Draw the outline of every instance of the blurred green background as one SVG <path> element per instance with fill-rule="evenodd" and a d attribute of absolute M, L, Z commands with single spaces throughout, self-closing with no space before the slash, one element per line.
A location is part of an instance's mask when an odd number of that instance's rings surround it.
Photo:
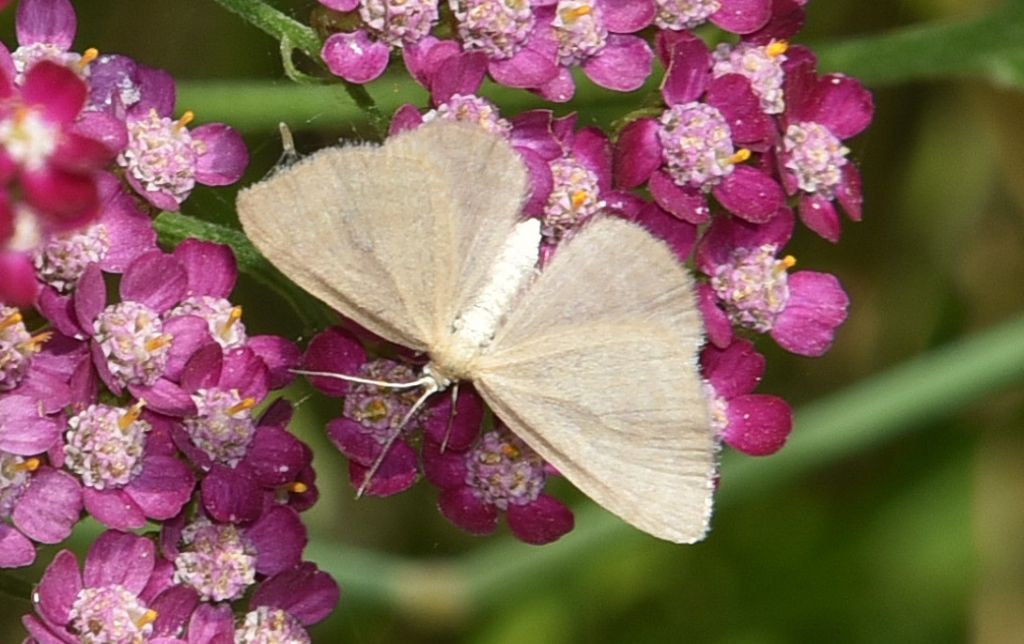
<path fill-rule="evenodd" d="M 313 630 L 315 642 L 391 643 L 704 642 L 759 644 L 793 642 L 1024 643 L 1024 232 L 1024 3 L 965 0 L 811 1 L 806 29 L 795 39 L 823 53 L 822 68 L 860 76 L 875 93 L 877 114 L 874 125 L 851 145 L 865 175 L 865 222 L 845 225 L 842 242 L 834 247 L 801 228 L 791 250 L 802 268 L 836 273 L 853 297 L 852 313 L 830 354 L 816 360 L 790 356 L 763 341 L 769 369 L 761 391 L 782 395 L 799 410 L 792 442 L 779 455 L 758 460 L 729 454 L 723 463 L 719 505 L 709 539 L 691 548 L 668 545 L 631 530 L 563 486 L 556 491 L 577 502 L 578 528 L 556 545 L 534 549 L 503 534 L 481 539 L 465 536 L 437 514 L 433 489 L 423 484 L 396 498 L 353 501 L 341 457 L 323 439 L 322 422 L 338 412 L 336 403 L 296 387 L 294 399 L 304 399 L 294 430 L 315 448 L 322 499 L 306 516 L 311 532 L 310 558 L 337 575 L 344 591 L 335 615 Z M 171 72 L 181 83 L 179 110 L 195 110 L 197 123 L 223 121 L 242 129 L 254 156 L 244 184 L 258 179 L 274 165 L 281 149 L 275 123 L 288 122 L 303 153 L 368 130 L 340 87 L 297 86 L 283 76 L 278 43 L 210 0 L 167 2 L 80 2 L 77 47 L 124 53 Z M 250 331 L 298 336 L 300 326 L 290 309 L 255 281 L 244 279 L 238 293 Z M 577 101 L 558 112 L 580 111 L 582 123 L 608 124 L 639 105 L 638 100 L 584 86 Z M 183 208 L 190 215 L 230 225 L 234 218 L 232 190 L 200 190 Z M 370 88 L 386 113 L 406 99 L 423 103 L 424 95 L 400 78 L 387 77 Z M 0 613 L 0 642 L 20 641 L 19 615 L 31 609 L 28 601 L 8 600 Z M 507 116 L 540 103 L 529 94 L 505 91 L 497 95 Z M 279 0 L 271 4 L 306 23 L 315 0 Z M 2 15 L 3 40 L 13 47 L 12 9 Z M 87 525 L 76 544 L 84 549 L 92 532 Z M 38 570 L 17 575 L 37 580 Z"/>

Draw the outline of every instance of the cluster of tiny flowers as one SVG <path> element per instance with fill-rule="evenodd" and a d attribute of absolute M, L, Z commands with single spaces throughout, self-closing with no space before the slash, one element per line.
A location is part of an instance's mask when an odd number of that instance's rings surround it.
<path fill-rule="evenodd" d="M 839 207 L 855 222 L 861 218 L 860 178 L 845 141 L 866 129 L 873 116 L 873 99 L 857 80 L 839 74 L 819 75 L 813 52 L 789 42 L 803 24 L 806 2 L 761 0 L 640 0 L 628 3 L 599 0 L 449 0 L 453 28 L 404 30 L 398 39 L 367 18 L 384 10 L 432 15 L 423 2 L 319 0 L 328 9 L 346 15 L 330 24 L 350 26 L 327 34 L 322 56 L 331 72 L 351 82 L 366 83 L 382 74 L 396 47 L 409 73 L 430 91 L 430 106 L 403 105 L 394 113 L 388 134 L 395 135 L 438 119 L 467 122 L 506 139 L 523 160 L 531 181 L 523 215 L 541 220 L 540 269 L 582 227 L 595 217 L 616 216 L 638 222 L 663 240 L 696 277 L 697 301 L 708 337 L 700 361 L 713 428 L 722 442 L 748 455 L 768 455 L 783 447 L 793 424 L 790 407 L 775 395 L 755 393 L 766 364 L 751 339 L 766 334 L 785 350 L 807 357 L 825 354 L 847 315 L 848 297 L 837 279 L 828 273 L 793 270 L 797 260 L 785 250 L 798 222 L 833 244 L 840 239 Z M 310 380 L 326 394 L 345 398 L 327 433 L 349 461 L 351 484 L 362 493 L 387 496 L 407 489 L 421 477 L 439 488 L 438 507 L 445 517 L 474 535 L 492 532 L 503 513 L 513 534 L 532 544 L 558 539 L 572 527 L 572 514 L 561 503 L 542 493 L 551 470 L 528 446 L 504 428 L 484 432 L 479 418 L 480 400 L 471 392 L 458 394 L 458 412 L 451 416 L 451 398 L 406 417 L 416 399 L 409 391 L 350 384 L 320 376 Z M 531 91 L 556 104 L 573 98 L 575 68 L 606 90 L 633 91 L 649 80 L 657 56 L 665 72 L 659 83 L 661 111 L 629 121 L 611 136 L 595 126 L 577 127 L 575 115 L 557 116 L 547 108 L 503 116 L 496 104 L 476 94 L 486 76 L 498 84 Z M 382 344 L 338 327 L 315 337 L 306 353 L 305 369 L 394 382 L 413 382 L 418 374 L 415 358 L 372 359 Z M 713 49 L 691 30 L 710 24 L 727 33 Z"/>
<path fill-rule="evenodd" d="M 231 248 L 190 238 L 168 253 L 158 247 L 152 217 L 161 210 L 177 210 L 197 184 L 220 186 L 238 181 L 249 157 L 240 135 L 222 123 L 190 128 L 192 113 L 174 118 L 174 80 L 167 74 L 120 55 L 71 52 L 77 18 L 69 0 L 22 0 L 16 7 L 17 49 L 0 49 L 0 162 L 4 183 L 0 188 L 0 568 L 32 565 L 41 545 L 60 545 L 86 516 L 107 528 L 87 554 L 84 576 L 72 552 L 61 550 L 46 571 L 33 597 L 35 614 L 23 617 L 30 641 L 137 642 L 207 642 L 212 632 L 229 641 L 310 641 L 305 628 L 329 615 L 339 597 L 336 582 L 302 558 L 308 538 L 300 515 L 318 499 L 311 449 L 289 431 L 292 408 L 281 396 L 302 356 L 297 345 L 282 337 L 254 334 L 244 325 L 242 308 L 230 300 L 239 273 Z"/>

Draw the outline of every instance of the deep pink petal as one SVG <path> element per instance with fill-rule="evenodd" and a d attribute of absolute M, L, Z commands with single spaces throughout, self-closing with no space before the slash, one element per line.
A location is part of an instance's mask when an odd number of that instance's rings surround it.
<path fill-rule="evenodd" d="M 564 156 L 566 150 L 555 131 L 557 123 L 551 110 L 538 109 L 521 113 L 511 119 L 512 129 L 510 140 L 513 146 L 518 150 L 526 148 L 534 151 L 547 162 Z"/>
<path fill-rule="evenodd" d="M 240 467 L 232 469 L 221 465 L 214 465 L 201 483 L 201 495 L 203 504 L 210 516 L 219 521 L 234 523 L 243 523 L 258 519 L 262 509 L 262 497 L 259 487 L 246 469 Z"/>
<path fill-rule="evenodd" d="M 87 86 L 73 71 L 62 65 L 47 60 L 43 60 L 29 68 L 22 86 L 22 98 L 25 104 L 40 110 L 45 119 L 54 123 L 69 124 L 75 120 L 85 103 L 88 93 Z"/>
<path fill-rule="evenodd" d="M 724 350 L 711 345 L 705 347 L 700 358 L 703 377 L 711 383 L 717 395 L 725 399 L 730 399 L 753 391 L 763 376 L 765 365 L 765 358 L 754 349 L 753 344 L 745 339 L 737 338 Z"/>
<path fill-rule="evenodd" d="M 74 124 L 73 133 L 94 141 L 101 145 L 105 150 L 108 160 L 112 160 L 115 155 L 124 149 L 128 142 L 128 134 L 124 122 L 112 115 L 105 112 L 91 110 L 82 113 Z M 98 151 L 93 153 L 94 159 L 101 157 Z"/>
<path fill-rule="evenodd" d="M 236 389 L 243 398 L 252 398 L 257 401 L 262 401 L 266 396 L 269 390 L 269 372 L 265 363 L 250 349 L 245 347 L 231 350 L 225 353 L 219 386 L 224 390 Z"/>
<path fill-rule="evenodd" d="M 766 223 L 785 205 L 785 195 L 781 187 L 773 178 L 763 171 L 744 165 L 737 165 L 729 175 L 724 177 L 720 184 L 713 189 L 714 196 L 725 208 L 740 218 L 753 223 Z"/>
<path fill-rule="evenodd" d="M 373 477 L 365 488 L 364 493 L 371 496 L 390 496 L 409 489 L 417 480 L 419 473 L 418 457 L 409 445 L 399 439 L 390 448 Z M 349 478 L 352 485 L 358 489 L 363 486 L 369 473 L 369 468 L 355 460 L 350 460 L 349 467 Z"/>
<path fill-rule="evenodd" d="M 645 183 L 662 164 L 662 150 L 658 136 L 659 124 L 652 118 L 640 118 L 628 124 L 620 133 L 614 149 L 614 185 L 621 188 L 632 188 Z"/>
<path fill-rule="evenodd" d="M 704 93 L 711 78 L 711 55 L 703 41 L 694 37 L 673 38 L 671 44 L 663 45 L 670 48 L 666 53 L 669 57 L 666 72 L 661 85 L 661 93 L 667 105 L 685 104 L 699 99 Z"/>
<path fill-rule="evenodd" d="M 602 87 L 624 92 L 639 89 L 651 74 L 654 55 L 647 43 L 639 37 L 630 35 L 610 34 L 606 45 L 598 54 L 582 63 L 581 68 L 588 78 Z"/>
<path fill-rule="evenodd" d="M 491 60 L 488 64 L 488 71 L 496 83 L 507 87 L 523 88 L 538 87 L 544 85 L 554 79 L 559 74 L 559 69 L 554 58 L 548 52 L 527 46 L 521 49 L 508 59 L 500 60 Z"/>
<path fill-rule="evenodd" d="M 874 109 L 872 94 L 856 79 L 840 74 L 830 74 L 819 80 L 818 90 L 815 94 L 811 121 L 815 121 L 825 126 L 836 136 L 841 139 L 850 138 L 862 132 L 871 123 Z"/>
<path fill-rule="evenodd" d="M 32 639 L 30 644 L 75 644 L 76 638 L 70 632 L 47 620 L 38 618 L 33 615 L 22 615 L 22 624 Z"/>
<path fill-rule="evenodd" d="M 755 394 L 748 394 L 729 400 L 727 410 L 728 424 L 722 435 L 723 440 L 732 447 L 748 455 L 757 456 L 769 455 L 777 451 L 784 445 L 792 428 L 792 413 L 788 404 L 783 400 L 775 396 Z"/>
<path fill-rule="evenodd" d="M 116 530 L 133 530 L 143 527 L 146 522 L 145 514 L 123 491 L 119 490 L 98 491 L 91 488 L 83 488 L 83 498 L 85 511 L 106 527 Z"/>
<path fill-rule="evenodd" d="M 93 264 L 87 267 L 79 279 L 73 298 L 73 304 L 77 325 L 91 335 L 93 331 L 93 323 L 100 314 L 106 307 L 106 289 L 100 269 L 98 265 Z"/>
<path fill-rule="evenodd" d="M 803 28 L 806 15 L 805 6 L 807 0 L 773 0 L 770 19 L 761 29 L 746 36 L 745 40 L 758 44 L 766 44 L 773 40 L 788 40 Z"/>
<path fill-rule="evenodd" d="M 711 15 L 709 21 L 726 31 L 738 34 L 747 34 L 757 31 L 767 24 L 772 14 L 772 0 L 723 0 L 718 11 Z"/>
<path fill-rule="evenodd" d="M 442 453 L 440 444 L 428 439 L 422 445 L 424 471 L 425 477 L 434 485 L 443 489 L 458 488 L 465 486 L 467 469 L 465 451 L 457 451 L 450 447 Z"/>
<path fill-rule="evenodd" d="M 64 51 L 69 50 L 73 42 L 76 30 L 76 17 L 74 9 L 69 0 L 21 0 L 18 6 L 15 23 L 18 43 L 23 46 L 38 43 L 51 44 Z"/>
<path fill-rule="evenodd" d="M 234 617 L 230 605 L 226 604 L 216 604 L 200 603 L 192 614 L 188 627 L 188 644 L 234 644 Z"/>
<path fill-rule="evenodd" d="M 26 537 L 9 525 L 2 523 L 0 527 L 0 568 L 17 568 L 29 565 L 34 562 L 36 555 L 35 545 Z"/>
<path fill-rule="evenodd" d="M 286 506 L 273 506 L 250 527 L 245 530 L 245 536 L 254 544 L 257 554 L 256 571 L 267 576 L 292 568 L 300 563 L 303 551 L 308 541 L 307 531 L 296 511 Z"/>
<path fill-rule="evenodd" d="M 44 414 L 55 414 L 72 403 L 72 393 L 66 377 L 46 372 L 37 366 L 34 359 L 33 366 L 15 389 L 6 392 L 6 396 L 26 396 L 38 402 L 37 409 L 41 409 Z M 41 440 L 37 436 L 34 440 Z"/>
<path fill-rule="evenodd" d="M 727 121 L 734 142 L 761 147 L 776 136 L 776 127 L 774 121 L 762 111 L 759 97 L 753 92 L 749 79 L 739 74 L 726 74 L 712 80 L 708 87 L 706 102 L 720 111 Z"/>
<path fill-rule="evenodd" d="M 274 487 L 295 481 L 299 473 L 310 464 L 307 450 L 299 439 L 280 427 L 264 427 L 256 432 L 250 445 L 245 461 L 252 469 L 259 483 L 266 487 Z"/>
<path fill-rule="evenodd" d="M 146 406 L 154 411 L 176 417 L 182 417 L 196 414 L 195 404 L 188 392 L 179 385 L 164 377 L 156 379 L 153 385 L 148 386 L 138 385 L 128 385 L 128 389 L 137 400 L 146 400 Z"/>
<path fill-rule="evenodd" d="M 616 33 L 633 33 L 650 25 L 656 13 L 656 7 L 653 0 L 599 0 L 598 4 L 603 11 L 602 16 L 605 27 L 610 31 Z"/>
<path fill-rule="evenodd" d="M 143 303 L 160 313 L 165 312 L 183 300 L 188 292 L 188 276 L 181 262 L 176 257 L 155 251 L 140 256 L 126 269 L 120 285 L 120 293 L 123 300 Z"/>
<path fill-rule="evenodd" d="M 564 103 L 571 100 L 575 92 L 575 83 L 570 72 L 565 67 L 559 67 L 557 75 L 545 83 L 536 87 L 535 90 L 539 95 L 548 100 L 557 103 Z"/>
<path fill-rule="evenodd" d="M 435 106 L 449 100 L 454 94 L 465 95 L 476 94 L 487 72 L 488 64 L 488 58 L 481 52 L 463 52 L 444 61 L 443 65 L 431 76 L 430 84 L 431 98 Z"/>
<path fill-rule="evenodd" d="M 26 200 L 46 221 L 47 225 L 56 230 L 67 230 L 81 227 L 96 219 L 100 212 L 100 201 L 95 180 L 92 176 L 66 171 L 53 165 L 49 165 L 41 168 L 21 173 L 21 185 Z"/>
<path fill-rule="evenodd" d="M 801 221 L 810 229 L 825 239 L 834 243 L 840 241 L 841 229 L 839 217 L 831 200 L 818 194 L 804 195 L 799 198 L 798 211 Z"/>
<path fill-rule="evenodd" d="M 334 609 L 339 598 L 339 587 L 329 575 L 318 570 L 314 564 L 306 562 L 288 571 L 282 572 L 265 581 L 252 595 L 251 606 L 265 606 L 279 608 L 296 618 L 305 625 L 310 625 L 318 622 L 327 617 Z"/>
<path fill-rule="evenodd" d="M 717 305 L 717 298 L 712 288 L 707 284 L 700 284 L 697 289 L 698 305 L 709 341 L 716 347 L 725 348 L 732 342 L 734 336 L 732 326 L 724 311 Z"/>
<path fill-rule="evenodd" d="M 2 395 L 0 399 L 0 441 L 0 450 L 22 456 L 30 456 L 42 453 L 50 449 L 60 438 L 63 426 L 53 418 L 45 415 L 42 403 L 36 398 L 20 395 Z"/>
<path fill-rule="evenodd" d="M 596 127 L 584 127 L 577 132 L 571 150 L 573 157 L 598 177 L 599 192 L 603 193 L 612 190 L 612 148 L 607 136 L 603 131 Z"/>
<path fill-rule="evenodd" d="M 475 441 L 479 434 L 485 408 L 482 400 L 469 383 L 461 383 L 454 416 L 452 413 L 452 394 L 439 395 L 437 402 L 428 409 L 428 415 L 424 424 L 424 435 L 439 445 L 443 444 L 450 450 L 465 450 Z"/>
<path fill-rule="evenodd" d="M 110 197 L 101 208 L 100 222 L 106 230 L 110 245 L 107 255 L 101 262 L 101 267 L 104 271 L 114 273 L 123 273 L 134 259 L 144 253 L 157 250 L 157 236 L 150 217 L 140 210 L 133 197 L 118 189 L 117 194 Z"/>
<path fill-rule="evenodd" d="M 861 221 L 863 198 L 860 172 L 852 162 L 848 162 L 842 169 L 842 180 L 837 188 L 836 195 L 837 199 L 850 219 L 854 221 Z"/>
<path fill-rule="evenodd" d="M 553 187 L 553 178 L 550 165 L 541 155 L 532 149 L 518 146 L 516 150 L 526 166 L 530 177 L 530 194 L 522 209 L 524 214 L 534 216 L 540 216 L 543 212 Z"/>
<path fill-rule="evenodd" d="M 69 132 L 64 135 L 50 157 L 49 162 L 62 170 L 79 173 L 86 173 L 98 170 L 114 159 L 114 152 L 102 142 L 73 132 Z"/>
<path fill-rule="evenodd" d="M 359 0 L 318 0 L 320 4 L 336 11 L 347 12 L 355 10 L 360 4 Z"/>
<path fill-rule="evenodd" d="M 190 469 L 182 462 L 171 456 L 155 454 L 146 456 L 141 473 L 124 489 L 127 494 L 149 518 L 157 520 L 166 520 L 178 514 L 183 506 L 190 500 L 195 483 L 195 479 Z"/>
<path fill-rule="evenodd" d="M 534 502 L 524 505 L 510 505 L 506 513 L 509 526 L 512 531 L 520 540 L 533 545 L 541 545 L 553 542 L 573 529 L 575 519 L 570 509 L 560 501 L 552 497 L 542 494 Z"/>
<path fill-rule="evenodd" d="M 655 201 L 668 212 L 680 219 L 696 225 L 706 222 L 710 216 L 710 212 L 705 195 L 700 190 L 688 187 L 679 187 L 665 171 L 659 171 L 650 176 L 649 187 Z"/>
<path fill-rule="evenodd" d="M 363 84 L 378 78 L 385 70 L 389 61 L 390 49 L 386 43 L 372 41 L 364 29 L 353 32 L 332 34 L 325 42 L 320 55 L 332 73 L 353 83 Z"/>
<path fill-rule="evenodd" d="M 300 349 L 295 343 L 280 336 L 265 335 L 250 337 L 245 346 L 255 353 L 265 364 L 269 373 L 269 388 L 274 389 L 283 388 L 292 382 L 295 377 L 291 370 L 300 367 L 302 356 Z"/>
<path fill-rule="evenodd" d="M 476 497 L 468 487 L 456 487 L 442 490 L 438 499 L 438 507 L 443 516 L 460 528 L 472 534 L 479 535 L 491 534 L 497 526 L 498 514 L 494 506 L 486 504 Z"/>
<path fill-rule="evenodd" d="M 785 308 L 776 320 L 770 334 L 782 348 L 799 355 L 816 357 L 824 354 L 830 348 L 834 338 L 835 329 L 846 320 L 849 298 L 836 277 L 830 274 L 807 271 L 802 271 L 789 275 L 790 297 Z"/>
<path fill-rule="evenodd" d="M 119 584 L 136 595 L 144 589 L 154 568 L 156 553 L 154 543 L 150 540 L 133 534 L 109 530 L 100 535 L 90 548 L 85 561 L 83 575 L 84 585 L 89 588 L 97 588 L 109 585 Z"/>
<path fill-rule="evenodd" d="M 303 366 L 305 370 L 348 375 L 356 375 L 361 367 L 368 359 L 365 350 L 352 333 L 340 327 L 331 327 L 313 338 L 304 357 Z M 348 389 L 348 383 L 342 380 L 331 378 L 310 376 L 309 380 L 312 385 L 327 395 L 343 397 Z"/>
<path fill-rule="evenodd" d="M 36 297 L 39 287 L 35 274 L 35 269 L 31 259 L 27 254 L 0 251 L 0 274 L 4 275 L 4 280 L 0 282 L 0 301 L 13 305 L 30 305 Z"/>
<path fill-rule="evenodd" d="M 188 621 L 199 602 L 199 596 L 195 590 L 184 585 L 174 585 L 161 592 L 148 606 L 157 613 L 157 618 L 153 625 L 153 642 L 159 642 L 161 636 L 173 636 L 179 633 Z M 178 642 L 182 640 L 169 640 L 168 644 L 172 641 Z"/>
<path fill-rule="evenodd" d="M 393 115 L 389 126 L 388 135 L 393 136 L 402 132 L 413 130 L 422 124 L 423 118 L 416 106 L 410 103 L 405 103 L 396 110 Z"/>
<path fill-rule="evenodd" d="M 75 478 L 64 472 L 47 467 L 42 469 L 33 476 L 31 484 L 15 508 L 12 517 L 15 525 L 27 535 L 38 542 L 52 544 L 60 543 L 70 535 L 73 527 L 78 521 L 83 505 L 81 487 Z"/>
<path fill-rule="evenodd" d="M 44 573 L 40 582 L 36 589 L 39 599 L 37 603 L 37 610 L 43 618 L 57 625 L 63 625 L 68 623 L 72 607 L 82 587 L 82 578 L 79 572 L 77 558 L 68 550 L 61 550 L 55 557 Z"/>
<path fill-rule="evenodd" d="M 461 46 L 455 40 L 442 40 L 429 35 L 414 43 L 405 44 L 402 49 L 402 58 L 406 68 L 416 81 L 423 86 L 429 88 L 431 84 L 431 79 L 445 61 L 460 54 Z"/>
<path fill-rule="evenodd" d="M 192 138 L 199 146 L 199 153 L 195 169 L 195 178 L 199 183 L 210 186 L 221 186 L 233 184 L 239 180 L 247 167 L 249 160 L 248 150 L 242 137 L 236 130 L 223 123 L 211 123 L 194 128 L 190 133 Z"/>
<path fill-rule="evenodd" d="M 187 274 L 188 297 L 203 295 L 219 298 L 227 298 L 233 289 L 237 280 L 238 274 L 237 264 L 234 254 L 229 246 L 187 238 L 174 249 L 173 256 L 178 259 Z"/>
<path fill-rule="evenodd" d="M 635 221 L 643 226 L 655 236 L 667 243 L 681 264 L 686 262 L 696 242 L 697 231 L 696 226 L 673 216 L 654 203 L 649 203 L 641 211 Z"/>

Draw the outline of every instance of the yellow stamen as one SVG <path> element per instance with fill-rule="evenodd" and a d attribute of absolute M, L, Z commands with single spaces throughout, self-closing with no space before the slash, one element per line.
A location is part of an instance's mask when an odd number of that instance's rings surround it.
<path fill-rule="evenodd" d="M 55 333 L 51 331 L 45 331 L 32 336 L 26 343 L 26 348 L 33 352 L 37 352 L 41 349 L 42 345 L 49 341 Z"/>
<path fill-rule="evenodd" d="M 149 609 L 137 620 L 136 624 L 138 627 L 142 627 L 154 622 L 158 618 L 158 614 L 154 609 Z"/>
<path fill-rule="evenodd" d="M 293 482 L 292 484 L 288 485 L 286 489 L 291 493 L 298 494 L 302 494 L 308 491 L 308 486 L 301 482 Z"/>
<path fill-rule="evenodd" d="M 15 311 L 0 321 L 0 332 L 23 321 L 23 317 L 19 311 Z"/>
<path fill-rule="evenodd" d="M 737 164 L 742 163 L 749 159 L 751 155 L 751 151 L 745 148 L 741 148 L 729 157 L 728 161 L 733 164 Z"/>
<path fill-rule="evenodd" d="M 796 265 L 797 261 L 795 257 L 791 255 L 787 255 L 781 260 L 783 264 L 787 269 L 791 268 Z"/>
<path fill-rule="evenodd" d="M 572 195 L 571 199 L 572 207 L 576 209 L 580 208 L 585 202 L 587 198 L 587 193 L 583 191 L 578 191 Z"/>
<path fill-rule="evenodd" d="M 238 403 L 227 410 L 230 416 L 253 408 L 257 404 L 255 399 L 250 397 L 242 400 Z"/>
<path fill-rule="evenodd" d="M 145 345 L 145 349 L 149 352 L 155 351 L 169 344 L 173 337 L 167 334 L 163 334 L 149 341 Z"/>
<path fill-rule="evenodd" d="M 185 111 L 176 123 L 176 127 L 179 131 L 184 128 L 195 119 L 195 114 L 190 110 Z"/>
<path fill-rule="evenodd" d="M 583 5 L 574 9 L 566 9 L 561 12 L 562 21 L 569 22 L 581 17 L 590 14 L 592 10 L 588 5 Z"/>
<path fill-rule="evenodd" d="M 787 40 L 772 40 L 765 48 L 765 52 L 769 57 L 774 58 L 783 54 L 788 50 L 789 44 Z"/>
<path fill-rule="evenodd" d="M 240 305 L 232 308 L 227 319 L 221 328 L 221 334 L 225 336 L 240 319 L 244 311 Z"/>
<path fill-rule="evenodd" d="M 87 66 L 99 56 L 99 51 L 95 48 L 87 48 L 82 54 L 78 64 L 79 68 L 83 69 Z"/>
<path fill-rule="evenodd" d="M 511 459 L 515 459 L 519 457 L 520 453 L 518 449 L 513 446 L 509 444 L 503 444 L 501 447 L 501 452 L 507 457 Z"/>
<path fill-rule="evenodd" d="M 122 431 L 126 431 L 139 417 L 145 404 L 145 400 L 140 400 L 134 405 L 128 409 L 124 416 L 122 416 L 118 422 L 119 427 Z"/>
<path fill-rule="evenodd" d="M 41 464 L 41 459 L 34 457 L 25 460 L 25 461 L 16 467 L 16 469 L 26 471 L 33 472 L 37 470 Z"/>

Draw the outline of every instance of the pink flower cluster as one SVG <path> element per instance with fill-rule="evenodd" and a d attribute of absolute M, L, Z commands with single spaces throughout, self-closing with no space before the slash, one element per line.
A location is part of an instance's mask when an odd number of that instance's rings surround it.
<path fill-rule="evenodd" d="M 72 553 L 62 550 L 50 565 L 34 598 L 36 611 L 23 622 L 36 642 L 99 641 L 211 642 L 216 641 L 310 641 L 305 627 L 326 617 L 338 599 L 337 584 L 302 558 L 308 535 L 299 515 L 318 499 L 311 449 L 287 430 L 293 409 L 277 392 L 292 381 L 301 350 L 286 338 L 248 333 L 241 308 L 230 300 L 239 273 L 230 247 L 188 239 L 168 253 L 158 248 L 151 216 L 160 210 L 177 210 L 197 183 L 216 186 L 238 181 L 249 159 L 242 137 L 222 123 L 189 128 L 190 114 L 173 119 L 175 84 L 169 75 L 122 56 L 71 52 L 76 16 L 68 0 L 21 0 L 17 10 L 18 49 L 0 49 L 0 381 L 0 568 L 32 565 L 41 544 L 61 544 L 86 516 L 108 528 L 91 549 L 81 573 Z M 248 597 L 248 614 L 236 619 L 232 604 Z M 159 534 L 136 534 L 155 524 Z"/>
<path fill-rule="evenodd" d="M 860 176 L 844 142 L 865 130 L 874 115 L 872 97 L 857 80 L 838 74 L 818 75 L 814 53 L 788 41 L 803 25 L 806 0 L 450 0 L 447 7 L 453 26 L 447 39 L 433 35 L 442 9 L 428 0 L 319 0 L 360 27 L 328 36 L 321 55 L 332 73 L 360 84 L 378 78 L 397 49 L 409 73 L 431 92 L 431 109 L 405 104 L 393 114 L 391 135 L 437 119 L 468 121 L 508 140 L 523 160 L 532 181 L 523 214 L 542 220 L 541 267 L 562 243 L 595 216 L 619 216 L 638 222 L 668 243 L 681 262 L 693 267 L 708 341 L 700 359 L 714 428 L 723 442 L 748 455 L 768 455 L 783 447 L 792 427 L 792 410 L 780 397 L 755 392 L 766 366 L 750 339 L 764 333 L 785 350 L 807 357 L 825 354 L 847 315 L 848 297 L 833 274 L 793 269 L 796 259 L 784 252 L 799 220 L 812 232 L 835 244 L 840 238 L 839 207 L 855 222 L 861 218 Z M 481 431 L 482 403 L 470 392 L 461 392 L 454 421 L 448 421 L 450 402 L 441 402 L 419 413 L 395 435 L 415 396 L 313 377 L 314 386 L 344 399 L 341 416 L 328 425 L 328 434 L 349 461 L 352 484 L 370 494 L 389 495 L 407 489 L 422 475 L 437 488 L 441 514 L 472 534 L 490 533 L 503 512 L 514 535 L 529 543 L 547 543 L 572 528 L 572 516 L 564 505 L 541 492 L 551 469 L 505 428 Z M 554 103 L 572 99 L 574 66 L 600 87 L 618 91 L 638 90 L 653 72 L 656 58 L 665 70 L 659 86 L 662 105 L 627 123 L 612 136 L 594 126 L 578 127 L 575 115 L 536 109 L 509 117 L 477 92 L 485 76 L 502 85 L 527 89 Z M 350 333 L 334 328 L 313 340 L 306 355 L 306 368 L 393 382 L 413 381 L 416 362 L 370 342 L 373 359 Z M 712 49 L 690 30 L 709 23 L 728 33 L 726 40 Z M 381 463 L 368 482 L 368 467 Z"/>

